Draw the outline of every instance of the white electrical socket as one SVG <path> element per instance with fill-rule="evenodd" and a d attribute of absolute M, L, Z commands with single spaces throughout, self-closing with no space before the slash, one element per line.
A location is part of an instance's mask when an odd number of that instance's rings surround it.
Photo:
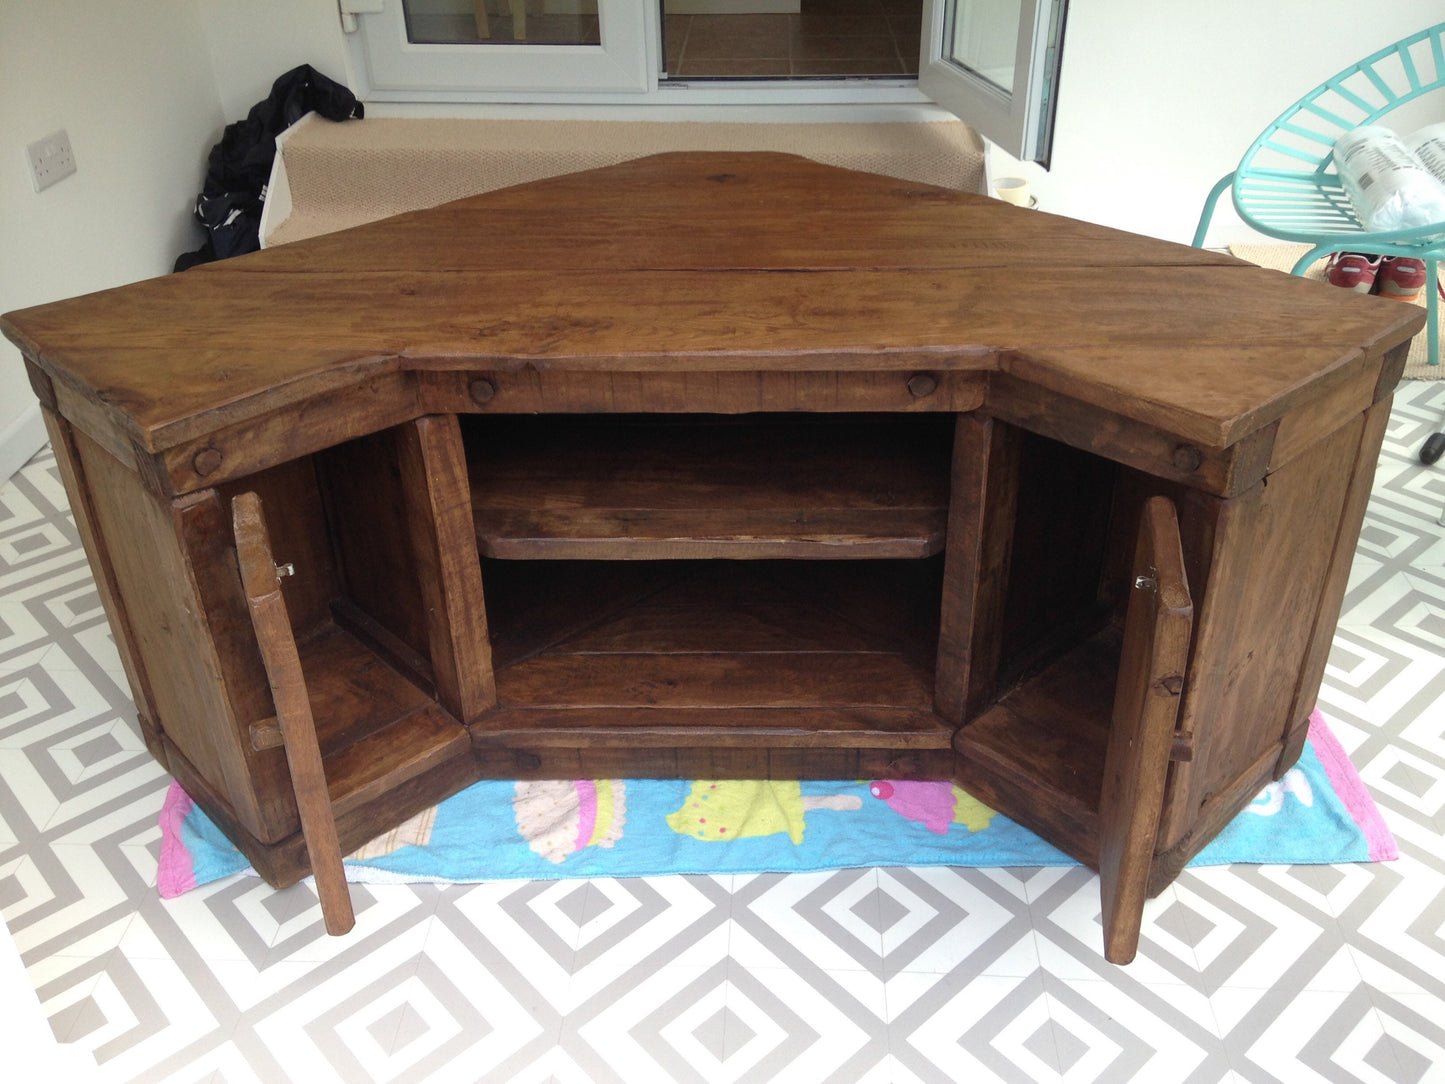
<path fill-rule="evenodd" d="M 76 165 L 68 134 L 62 129 L 28 145 L 25 150 L 34 191 L 39 192 L 62 179 L 76 172 Z"/>

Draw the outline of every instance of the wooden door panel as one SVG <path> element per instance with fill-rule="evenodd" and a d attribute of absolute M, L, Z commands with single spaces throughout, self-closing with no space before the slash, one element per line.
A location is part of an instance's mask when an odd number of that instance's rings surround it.
<path fill-rule="evenodd" d="M 1158 823 L 1163 804 L 1167 771 L 1187 660 L 1193 615 L 1175 507 L 1167 498 L 1153 497 L 1145 503 L 1140 521 L 1101 800 L 1099 863 L 1106 958 L 1113 963 L 1131 962 L 1136 951 Z"/>
<path fill-rule="evenodd" d="M 341 852 L 307 688 L 280 583 L 281 570 L 275 564 L 259 496 L 249 491 L 232 498 L 233 520 L 238 561 L 247 602 L 277 712 L 277 724 L 290 769 L 303 831 L 328 933 L 341 934 L 350 930 L 355 920 L 343 869 Z"/>

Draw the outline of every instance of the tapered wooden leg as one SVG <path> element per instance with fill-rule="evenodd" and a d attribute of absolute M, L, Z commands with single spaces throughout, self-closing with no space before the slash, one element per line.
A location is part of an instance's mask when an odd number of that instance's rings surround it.
<path fill-rule="evenodd" d="M 273 697 L 305 840 L 328 934 L 344 934 L 354 926 L 354 914 L 342 862 L 342 857 L 305 681 L 280 584 L 281 573 L 274 561 L 258 495 L 249 492 L 237 495 L 232 502 L 233 523 L 242 582 Z"/>

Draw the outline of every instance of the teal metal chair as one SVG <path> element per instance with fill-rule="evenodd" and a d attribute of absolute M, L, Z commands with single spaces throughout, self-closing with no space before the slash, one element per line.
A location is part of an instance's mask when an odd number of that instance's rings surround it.
<path fill-rule="evenodd" d="M 1219 198 L 1229 189 L 1237 212 L 1247 225 L 1266 235 L 1310 246 L 1292 270 L 1300 276 L 1319 258 L 1343 250 L 1423 259 L 1426 267 L 1428 362 L 1440 364 L 1439 291 L 1439 260 L 1445 253 L 1445 222 L 1403 230 L 1372 233 L 1360 223 L 1335 170 L 1331 154 L 1336 139 L 1350 129 L 1379 122 L 1395 109 L 1433 91 L 1443 91 L 1439 119 L 1445 121 L 1445 23 L 1438 24 L 1378 51 L 1322 83 L 1274 120 L 1247 150 L 1236 169 L 1216 184 L 1206 201 L 1192 244 L 1202 247 Z M 1419 455 L 1425 463 L 1434 463 L 1445 451 L 1445 434 L 1437 433 L 1427 440 Z"/>

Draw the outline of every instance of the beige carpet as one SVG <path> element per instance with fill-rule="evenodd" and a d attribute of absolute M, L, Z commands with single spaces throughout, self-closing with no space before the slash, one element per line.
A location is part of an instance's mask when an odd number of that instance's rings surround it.
<path fill-rule="evenodd" d="M 984 147 L 978 134 L 961 122 L 780 124 L 371 118 L 338 124 L 314 117 L 301 121 L 285 139 L 281 154 L 289 197 L 289 212 L 282 222 L 269 224 L 265 242 L 269 247 L 494 189 L 669 151 L 702 150 L 754 150 L 791 152 L 825 163 L 971 192 L 983 191 Z"/>
<path fill-rule="evenodd" d="M 1289 273 L 1298 259 L 1305 253 L 1307 245 L 1259 244 L 1255 245 L 1229 245 L 1229 251 L 1237 257 L 1261 266 Z M 1404 372 L 1406 378 L 1431 380 L 1445 378 L 1445 365 L 1429 366 L 1426 332 L 1422 331 L 1412 342 L 1410 352 Z M 1304 277 L 1324 281 L 1326 260 L 1322 259 L 1310 268 Z M 1423 291 L 1419 304 L 1424 307 Z"/>

